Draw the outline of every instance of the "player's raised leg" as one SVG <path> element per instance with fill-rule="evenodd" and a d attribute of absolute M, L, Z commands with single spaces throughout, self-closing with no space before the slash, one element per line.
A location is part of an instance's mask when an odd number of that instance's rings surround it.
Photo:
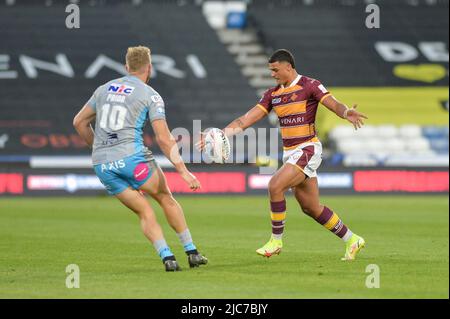
<path fill-rule="evenodd" d="M 326 228 L 332 232 L 346 243 L 346 251 L 343 260 L 353 260 L 358 252 L 364 247 L 365 243 L 363 238 L 353 233 L 343 222 L 336 213 L 329 208 L 320 204 L 319 197 L 319 191 L 317 178 L 313 177 L 307 179 L 302 183 L 293 188 L 293 191 L 297 200 L 298 201 L 303 212 L 311 217 Z"/>
<path fill-rule="evenodd" d="M 164 238 L 162 230 L 156 219 L 154 212 L 149 203 L 141 193 L 128 187 L 122 192 L 116 195 L 115 196 L 126 206 L 136 213 L 140 220 L 141 227 L 144 234 L 151 242 L 165 265 L 166 271 L 177 271 L 181 270 L 177 263 L 173 254 L 166 242 Z"/>
<path fill-rule="evenodd" d="M 269 191 L 271 212 L 272 234 L 270 240 L 262 247 L 256 250 L 257 254 L 267 257 L 280 253 L 282 248 L 282 238 L 284 231 L 286 216 L 286 202 L 284 194 L 287 189 L 302 182 L 305 178 L 304 174 L 298 168 L 290 164 L 284 164 L 274 175 L 270 180 L 268 189 Z"/>
<path fill-rule="evenodd" d="M 191 268 L 206 264 L 208 262 L 207 258 L 199 253 L 194 243 L 181 206 L 174 198 L 169 188 L 165 177 L 160 167 L 153 161 L 149 162 L 154 175 L 139 188 L 144 191 L 154 198 L 162 208 L 169 224 L 176 232 L 185 251 L 188 257 L 188 261 Z"/>

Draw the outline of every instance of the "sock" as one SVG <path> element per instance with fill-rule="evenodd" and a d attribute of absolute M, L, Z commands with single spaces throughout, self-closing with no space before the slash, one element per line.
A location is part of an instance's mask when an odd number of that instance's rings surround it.
<path fill-rule="evenodd" d="M 196 247 L 193 243 L 192 237 L 190 232 L 189 229 L 187 229 L 181 233 L 177 233 L 178 236 L 182 245 L 183 245 L 184 249 L 187 254 L 196 254 L 198 253 Z"/>
<path fill-rule="evenodd" d="M 346 242 L 350 239 L 353 234 L 348 228 L 342 221 L 337 214 L 325 206 L 320 216 L 315 220 L 326 228 L 342 239 Z"/>
<path fill-rule="evenodd" d="M 286 216 L 286 202 L 287 201 L 283 200 L 282 201 L 274 202 L 271 201 L 271 212 L 272 232 L 272 238 L 281 240 L 283 235 Z"/>
<path fill-rule="evenodd" d="M 153 244 L 155 249 L 159 255 L 162 260 L 164 261 L 168 259 L 174 259 L 174 256 L 167 244 L 165 240 L 166 239 L 162 239 L 155 241 Z"/>

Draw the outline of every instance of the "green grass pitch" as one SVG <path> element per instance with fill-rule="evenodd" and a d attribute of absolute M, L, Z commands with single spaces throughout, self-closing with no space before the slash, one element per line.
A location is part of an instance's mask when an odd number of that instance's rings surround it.
<path fill-rule="evenodd" d="M 154 250 L 141 233 L 137 218 L 113 198 L 82 198 L 0 199 L 0 298 L 428 298 L 449 298 L 449 196 L 367 196 L 323 197 L 322 202 L 334 209 L 351 229 L 365 238 L 367 245 L 355 262 L 341 262 L 345 247 L 340 240 L 301 212 L 293 198 L 288 198 L 288 213 L 283 252 L 267 260 L 255 254 L 255 249 L 265 243 L 271 233 L 267 197 L 245 197 L 236 196 L 210 197 L 192 195 L 178 198 L 185 211 L 194 240 L 201 252 L 208 256 L 210 262 L 206 267 L 191 270 L 177 238 L 164 219 L 161 210 L 157 209 L 158 218 L 164 229 L 168 241 L 184 270 L 178 273 L 166 273 Z M 80 289 L 65 288 L 67 264 L 77 264 L 80 268 Z M 380 270 L 380 288 L 366 288 L 366 266 L 376 263 Z"/>

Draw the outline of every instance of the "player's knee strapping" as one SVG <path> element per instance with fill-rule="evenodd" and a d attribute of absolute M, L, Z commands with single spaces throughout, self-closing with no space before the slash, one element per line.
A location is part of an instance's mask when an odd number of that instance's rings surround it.
<path fill-rule="evenodd" d="M 348 228 L 342 221 L 337 214 L 332 211 L 332 210 L 325 206 L 320 216 L 315 220 L 326 228 L 331 231 L 336 235 L 346 241 L 351 237 L 352 233 Z"/>
<path fill-rule="evenodd" d="M 283 234 L 286 216 L 286 202 L 284 199 L 283 201 L 273 202 L 271 200 L 271 213 L 272 229 L 272 233 L 273 237 L 280 240 Z"/>

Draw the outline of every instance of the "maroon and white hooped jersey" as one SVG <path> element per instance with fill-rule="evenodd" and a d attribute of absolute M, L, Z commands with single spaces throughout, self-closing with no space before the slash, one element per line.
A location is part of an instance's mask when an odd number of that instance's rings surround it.
<path fill-rule="evenodd" d="M 284 149 L 289 149 L 308 141 L 314 140 L 318 141 L 315 128 L 315 120 L 318 106 L 324 99 L 330 95 L 329 91 L 317 80 L 301 75 L 299 75 L 292 83 L 289 87 L 276 86 L 267 90 L 257 105 L 265 112 L 268 113 L 274 109 L 279 119 Z"/>

